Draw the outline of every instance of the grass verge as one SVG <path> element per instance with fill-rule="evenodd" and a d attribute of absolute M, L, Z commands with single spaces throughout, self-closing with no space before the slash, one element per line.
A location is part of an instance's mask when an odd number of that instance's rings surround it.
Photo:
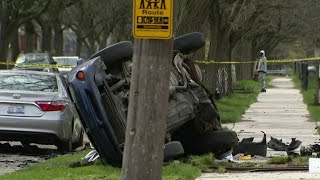
<path fill-rule="evenodd" d="M 299 156 L 290 158 L 288 157 L 278 156 L 280 157 L 275 157 L 268 159 L 267 164 L 279 164 L 277 165 L 284 164 L 290 164 L 292 166 L 308 166 L 309 157 Z"/>
<path fill-rule="evenodd" d="M 28 168 L 23 169 L 18 171 L 1 176 L 1 180 L 18 180 L 16 179 L 49 180 L 99 180 L 101 179 L 116 180 L 120 179 L 121 173 L 121 169 L 116 167 L 108 166 L 103 165 L 101 161 L 97 161 L 93 164 L 86 166 L 72 168 L 68 166 L 72 163 L 78 161 L 88 153 L 88 151 L 84 151 L 82 152 L 60 156 L 56 158 L 51 159 L 44 162 L 35 164 Z M 201 174 L 201 168 L 192 164 L 182 163 L 178 161 L 174 161 L 165 166 L 163 170 L 163 180 L 193 180 Z"/>
<path fill-rule="evenodd" d="M 304 102 L 308 107 L 308 110 L 310 114 L 310 118 L 314 121 L 320 121 L 320 106 L 314 104 L 314 97 L 316 90 L 317 79 L 316 75 L 312 74 L 309 77 L 308 85 L 308 89 L 307 90 L 303 90 L 301 87 L 301 82 L 298 76 L 294 75 L 291 75 L 292 78 L 295 84 L 295 86 L 298 90 L 299 89 L 303 96 Z"/>
<path fill-rule="evenodd" d="M 260 83 L 257 81 L 247 80 L 243 80 L 241 81 L 237 81 L 233 88 L 234 88 L 234 93 L 231 94 L 219 100 L 216 100 L 216 104 L 220 114 L 222 123 L 233 123 L 239 121 L 244 113 L 250 106 L 252 103 L 256 102 L 258 94 L 260 93 L 261 87 Z M 266 81 L 267 87 L 272 87 L 272 85 L 270 85 L 270 81 L 276 77 L 273 76 L 267 76 Z"/>

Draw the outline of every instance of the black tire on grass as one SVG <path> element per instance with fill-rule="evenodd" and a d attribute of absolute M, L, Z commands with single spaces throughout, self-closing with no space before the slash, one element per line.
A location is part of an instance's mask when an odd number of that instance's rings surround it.
<path fill-rule="evenodd" d="M 173 141 L 171 142 L 170 142 L 166 144 L 165 143 L 164 154 L 164 160 L 165 162 L 176 158 L 182 156 L 184 153 L 184 149 L 182 145 L 179 141 Z"/>
<path fill-rule="evenodd" d="M 229 131 L 224 130 L 220 131 L 210 131 L 202 133 L 191 133 L 193 132 L 181 133 L 173 139 L 179 141 L 180 141 L 183 146 L 184 149 L 186 154 L 200 155 L 203 154 L 210 153 L 210 152 L 217 155 L 222 154 L 230 150 L 238 144 L 238 140 L 237 135 L 234 131 Z"/>

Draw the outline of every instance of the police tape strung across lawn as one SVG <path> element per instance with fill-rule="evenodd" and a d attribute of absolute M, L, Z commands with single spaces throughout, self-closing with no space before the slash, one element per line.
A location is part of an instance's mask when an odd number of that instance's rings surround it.
<path fill-rule="evenodd" d="M 59 65 L 45 64 L 36 64 L 32 63 L 28 64 L 22 63 L 24 64 L 19 64 L 19 67 L 34 67 L 49 68 L 72 68 L 76 66 Z M 13 65 L 13 66 L 17 64 L 13 62 L 0 62 L 0 65 Z"/>
<path fill-rule="evenodd" d="M 248 64 L 258 62 L 256 61 L 223 61 L 205 60 L 196 60 L 195 63 L 200 64 Z M 312 61 L 319 61 L 320 59 L 319 57 L 315 57 L 315 58 L 294 59 L 290 59 L 272 60 L 267 60 L 268 63 L 288 63 L 293 62 Z M 29 63 L 31 64 L 19 64 L 20 67 L 34 67 L 51 68 L 73 68 L 74 66 L 59 65 L 45 64 L 33 64 Z M 0 62 L 0 65 L 16 65 L 16 63 L 12 62 Z"/>
<path fill-rule="evenodd" d="M 220 61 L 208 60 L 202 61 L 204 60 L 196 60 L 195 63 L 200 64 L 248 64 L 257 62 L 259 60 L 255 61 Z M 268 63 L 287 63 L 294 62 L 311 61 L 319 61 L 320 59 L 319 57 L 314 57 L 316 58 L 312 58 L 296 59 L 289 59 L 273 60 L 267 60 Z"/>

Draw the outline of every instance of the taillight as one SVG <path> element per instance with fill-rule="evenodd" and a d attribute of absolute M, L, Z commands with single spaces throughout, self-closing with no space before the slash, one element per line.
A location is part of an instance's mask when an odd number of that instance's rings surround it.
<path fill-rule="evenodd" d="M 35 103 L 40 107 L 42 111 L 61 111 L 65 109 L 67 105 L 67 102 L 62 100 L 57 100 L 59 101 L 36 101 Z"/>
<path fill-rule="evenodd" d="M 85 73 L 82 71 L 78 71 L 76 75 L 76 76 L 79 80 L 84 81 L 85 79 Z"/>

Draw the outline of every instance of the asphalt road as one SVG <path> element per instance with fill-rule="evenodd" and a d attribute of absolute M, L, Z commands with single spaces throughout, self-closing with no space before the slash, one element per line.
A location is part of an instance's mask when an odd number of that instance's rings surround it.
<path fill-rule="evenodd" d="M 1 141 L 3 142 L 0 142 L 0 175 L 18 170 L 29 166 L 35 163 L 37 163 L 56 156 L 61 153 L 57 151 L 55 146 L 37 145 L 31 144 L 31 147 L 27 148 L 23 148 L 21 144 L 19 143 L 5 142 Z"/>

